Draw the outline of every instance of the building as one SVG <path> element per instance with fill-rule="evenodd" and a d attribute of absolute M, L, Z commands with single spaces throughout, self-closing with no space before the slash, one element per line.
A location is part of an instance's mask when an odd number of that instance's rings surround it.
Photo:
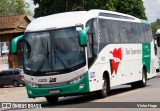
<path fill-rule="evenodd" d="M 9 67 L 12 68 L 18 67 L 23 65 L 22 48 L 22 43 L 21 41 L 18 45 L 18 53 L 16 55 L 12 55 L 11 52 L 11 43 L 12 39 L 13 39 L 18 36 L 23 34 L 24 33 L 26 28 L 31 21 L 26 15 L 19 15 L 15 16 L 1 16 L 0 19 L 0 42 L 8 42 L 9 44 L 9 51 L 10 49 L 8 56 Z M 0 57 L 2 57 L 1 54 Z"/>

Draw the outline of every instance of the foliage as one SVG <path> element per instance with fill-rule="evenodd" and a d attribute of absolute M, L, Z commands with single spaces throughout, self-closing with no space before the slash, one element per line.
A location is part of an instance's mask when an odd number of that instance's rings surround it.
<path fill-rule="evenodd" d="M 35 5 L 39 5 L 40 6 L 35 9 L 35 13 L 34 17 L 36 18 L 42 16 L 44 16 L 52 14 L 64 12 L 71 11 L 87 10 L 94 9 L 101 9 L 115 11 L 132 15 L 142 19 L 147 19 L 144 11 L 145 9 L 143 5 L 143 1 L 141 0 L 33 0 Z"/>
<path fill-rule="evenodd" d="M 160 18 L 157 18 L 156 22 L 158 26 L 159 24 L 160 26 Z"/>
<path fill-rule="evenodd" d="M 23 0 L 0 0 L 0 16 L 3 16 L 16 15 L 24 14 L 31 15 L 31 11 L 29 9 L 29 4 Z"/>
<path fill-rule="evenodd" d="M 40 16 L 44 16 L 52 14 L 64 12 L 71 11 L 77 11 L 84 10 L 84 0 L 41 0 L 43 1 L 38 0 L 34 0 L 34 4 L 37 5 L 37 4 L 40 6 L 35 9 L 35 13 L 34 17 L 36 18 Z"/>
<path fill-rule="evenodd" d="M 147 20 L 147 18 L 145 14 L 145 9 L 143 5 L 143 1 L 141 0 L 119 0 L 117 8 L 117 11 L 123 13 L 132 15 L 138 18 Z"/>
<path fill-rule="evenodd" d="M 159 17 L 156 21 L 156 22 L 151 23 L 152 32 L 154 39 L 156 37 L 155 32 L 156 34 L 157 29 L 160 29 L 160 21 Z"/>
<path fill-rule="evenodd" d="M 84 4 L 85 2 L 85 10 L 96 9 L 101 9 L 105 10 L 116 11 L 116 7 L 118 3 L 119 0 L 85 0 Z"/>

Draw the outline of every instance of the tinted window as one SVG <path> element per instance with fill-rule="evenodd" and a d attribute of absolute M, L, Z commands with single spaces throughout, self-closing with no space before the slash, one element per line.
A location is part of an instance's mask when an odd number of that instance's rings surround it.
<path fill-rule="evenodd" d="M 98 27 L 97 26 L 97 19 L 92 19 L 88 21 L 86 25 L 87 26 L 89 26 L 90 27 L 88 32 L 88 36 L 89 44 L 88 44 L 90 52 L 95 55 L 97 55 L 98 47 L 98 38 L 97 34 L 98 36 L 97 31 Z"/>
<path fill-rule="evenodd" d="M 11 71 L 4 71 L 3 74 L 3 76 L 8 76 L 13 75 L 13 72 Z"/>
<path fill-rule="evenodd" d="M 100 36 L 99 34 L 100 38 L 99 50 L 103 49 L 103 47 L 104 47 L 109 43 L 111 42 L 109 38 L 109 36 L 107 32 L 107 28 L 108 24 L 106 20 L 100 19 L 99 20 L 99 32 Z"/>
<path fill-rule="evenodd" d="M 128 27 L 126 22 L 118 22 L 119 30 L 120 28 L 119 34 L 120 32 L 119 36 L 120 34 L 120 39 L 121 41 L 120 42 L 124 43 L 128 43 L 127 34 L 127 29 Z"/>
<path fill-rule="evenodd" d="M 15 76 L 16 75 L 20 74 L 19 71 L 14 71 Z"/>
<path fill-rule="evenodd" d="M 100 42 L 99 49 L 102 50 L 107 44 L 112 43 L 149 43 L 151 42 L 153 38 L 152 37 L 151 28 L 149 24 L 138 23 L 122 21 L 113 20 L 103 19 L 99 19 L 99 28 Z"/>
<path fill-rule="evenodd" d="M 149 24 L 145 24 L 144 26 L 145 30 L 144 28 L 145 32 L 145 36 L 146 40 L 147 43 L 152 41 L 152 33 L 151 28 Z"/>
<path fill-rule="evenodd" d="M 85 25 L 90 27 L 88 33 L 88 41 L 87 48 L 88 62 L 88 66 L 90 67 L 93 63 L 95 58 L 96 58 L 98 51 L 98 32 L 97 28 L 98 30 L 97 25 L 97 19 L 95 18 L 90 20 L 86 23 L 87 24 Z"/>

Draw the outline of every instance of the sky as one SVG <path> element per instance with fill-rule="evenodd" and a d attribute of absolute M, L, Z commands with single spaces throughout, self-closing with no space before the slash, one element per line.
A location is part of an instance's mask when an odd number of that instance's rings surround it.
<path fill-rule="evenodd" d="M 146 8 L 145 13 L 146 11 L 146 15 L 149 21 L 149 22 L 153 22 L 158 18 L 160 18 L 160 0 L 142 0 L 144 3 L 144 7 Z"/>
<path fill-rule="evenodd" d="M 149 22 L 153 22 L 158 18 L 160 18 L 160 0 L 142 0 L 144 3 L 144 7 L 146 8 L 145 12 Z M 33 0 L 24 0 L 30 4 L 32 13 L 34 14 L 34 8 L 36 7 L 38 7 L 33 4 Z"/>

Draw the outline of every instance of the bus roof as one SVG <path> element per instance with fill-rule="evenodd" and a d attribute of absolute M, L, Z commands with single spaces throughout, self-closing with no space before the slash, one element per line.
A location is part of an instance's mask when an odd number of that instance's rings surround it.
<path fill-rule="evenodd" d="M 103 18 L 119 20 L 135 22 L 141 23 L 143 22 L 139 19 L 130 15 L 120 13 L 111 11 L 102 10 L 94 9 L 95 10 L 85 11 L 78 11 L 68 12 L 56 14 L 51 15 L 43 17 L 40 17 L 32 21 L 28 26 L 26 30 L 26 32 L 31 31 L 36 31 L 52 29 L 56 29 L 61 28 L 74 26 L 78 25 L 85 24 L 89 19 L 98 17 L 98 16 Z"/>
<path fill-rule="evenodd" d="M 56 14 L 51 15 L 43 17 L 38 18 L 34 20 L 32 20 L 34 21 L 30 23 L 27 28 L 26 31 L 35 31 L 42 30 L 51 29 L 60 28 L 72 26 L 83 24 L 87 19 L 87 11 L 79 11 L 75 12 L 68 12 Z"/>

